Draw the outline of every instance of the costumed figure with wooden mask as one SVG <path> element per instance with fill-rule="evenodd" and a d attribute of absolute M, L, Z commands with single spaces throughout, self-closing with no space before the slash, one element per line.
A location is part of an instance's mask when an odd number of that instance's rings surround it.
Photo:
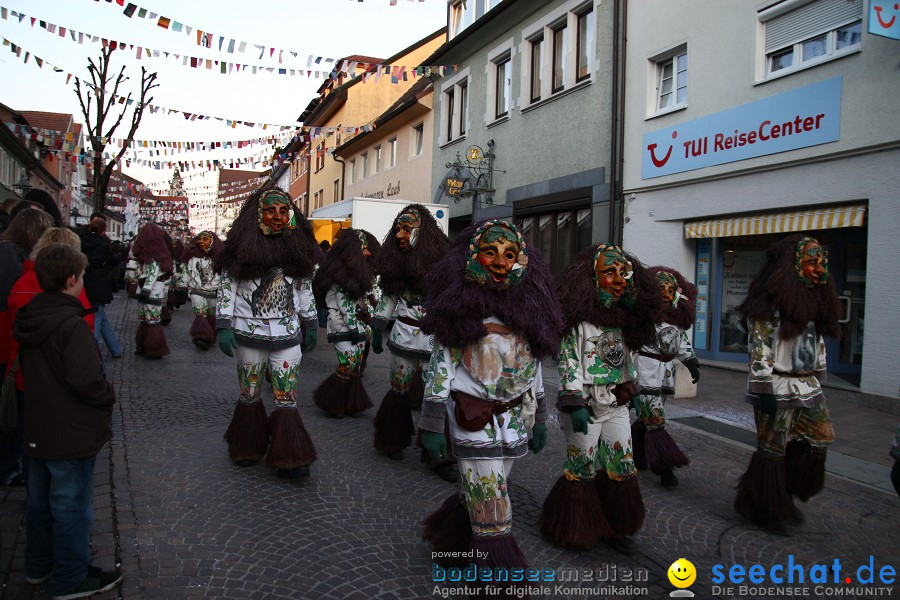
<path fill-rule="evenodd" d="M 374 444 L 377 451 L 395 460 L 401 460 L 415 433 L 412 410 L 420 410 L 424 391 L 422 373 L 429 361 L 434 341 L 432 336 L 422 331 L 421 322 L 424 315 L 426 296 L 426 278 L 435 262 L 443 258 L 449 246 L 449 240 L 427 207 L 411 203 L 400 211 L 384 241 L 378 260 L 379 284 L 382 292 L 373 319 L 373 350 L 377 353 L 383 352 L 382 333 L 391 320 L 395 319 L 386 344 L 391 353 L 390 376 L 390 388 L 383 398 L 374 422 Z M 449 481 L 457 480 L 456 468 L 451 460 L 434 465 L 435 473 Z M 425 452 L 422 459 L 431 461 L 431 457 Z"/>
<path fill-rule="evenodd" d="M 195 318 L 189 332 L 193 342 L 199 349 L 206 350 L 216 342 L 215 326 L 216 322 L 215 305 L 220 276 L 215 272 L 214 259 L 222 251 L 223 243 L 213 231 L 205 230 L 195 236 L 186 251 L 182 262 L 186 265 L 188 293 Z"/>
<path fill-rule="evenodd" d="M 332 416 L 338 418 L 359 413 L 373 406 L 362 380 L 371 334 L 370 324 L 376 300 L 373 290 L 375 279 L 374 259 L 379 252 L 380 244 L 373 235 L 363 229 L 344 229 L 324 259 L 313 280 L 313 290 L 318 307 L 327 307 L 328 312 L 326 328 L 328 342 L 334 344 L 338 362 L 337 369 L 316 388 L 313 394 L 315 404 Z"/>
<path fill-rule="evenodd" d="M 635 465 L 639 470 L 650 469 L 654 474 L 659 475 L 663 486 L 670 488 L 679 484 L 673 469 L 688 465 L 689 461 L 665 428 L 665 406 L 667 399 L 675 395 L 675 360 L 681 361 L 689 371 L 695 384 L 699 379 L 699 362 L 686 332 L 693 325 L 696 307 L 696 286 L 689 282 L 677 271 L 669 267 L 657 266 L 648 269 L 660 288 L 663 303 L 660 321 L 656 323 L 656 338 L 654 342 L 641 348 L 636 359 L 640 394 L 631 401 L 638 418 L 632 425 L 633 456 Z"/>
<path fill-rule="evenodd" d="M 420 422 L 423 446 L 438 461 L 446 460 L 445 421 L 449 421 L 453 447 L 459 468 L 462 491 L 452 494 L 437 511 L 426 518 L 423 536 L 437 552 L 470 552 L 478 568 L 523 568 L 527 563 L 512 534 L 512 509 L 508 486 L 514 460 L 545 447 L 547 433 L 540 360 L 556 354 L 562 321 L 553 279 L 539 251 L 527 245 L 518 228 L 504 221 L 493 219 L 473 224 L 461 232 L 444 258 L 434 264 L 429 276 L 423 330 L 434 335 L 434 348 L 425 375 L 425 394 Z M 445 553 L 438 563 L 454 564 Z"/>
<path fill-rule="evenodd" d="M 823 488 L 826 451 L 834 436 L 820 381 L 826 370 L 825 336 L 840 337 L 841 308 L 834 284 L 829 276 L 827 252 L 815 239 L 799 233 L 775 243 L 766 252 L 766 262 L 751 283 L 746 297 L 738 309 L 746 323 L 749 336 L 749 373 L 746 400 L 753 405 L 757 432 L 757 449 L 739 483 L 734 506 L 737 512 L 754 523 L 777 535 L 789 535 L 788 524 L 801 525 L 806 518 L 793 502 L 795 498 L 805 502 Z"/>
<path fill-rule="evenodd" d="M 317 454 L 297 408 L 297 389 L 302 352 L 312 351 L 317 343 L 317 318 L 311 283 L 317 251 L 311 225 L 282 190 L 271 189 L 252 195 L 245 203 L 230 230 L 221 252 L 214 261 L 220 277 L 216 308 L 216 322 L 219 348 L 230 357 L 236 354 L 240 393 L 231 422 L 225 435 L 230 458 L 239 466 L 249 466 L 265 455 L 267 466 L 277 470 L 280 477 L 291 478 L 307 476 Z M 274 394 L 274 409 L 268 417 L 260 394 L 268 370 Z"/>
<path fill-rule="evenodd" d="M 161 323 L 166 300 L 169 280 L 173 276 L 174 265 L 167 236 L 163 230 L 153 223 L 148 222 L 142 227 L 135 240 L 132 251 L 135 265 L 134 278 L 137 285 L 136 295 L 139 324 L 135 341 L 135 354 L 151 358 L 161 358 L 170 352 Z"/>
<path fill-rule="evenodd" d="M 558 360 L 559 384 L 557 403 L 561 427 L 565 435 L 567 452 L 562 474 L 544 501 L 539 521 L 542 534 L 555 545 L 578 550 L 587 550 L 603 539 L 621 553 L 632 553 L 635 548 L 630 537 L 643 526 L 645 511 L 632 454 L 631 432 L 628 407 L 637 389 L 637 373 L 634 356 L 639 348 L 654 341 L 656 320 L 661 306 L 659 287 L 640 262 L 617 246 L 606 244 L 595 244 L 579 252 L 565 268 L 560 278 L 559 291 L 565 322 Z"/>

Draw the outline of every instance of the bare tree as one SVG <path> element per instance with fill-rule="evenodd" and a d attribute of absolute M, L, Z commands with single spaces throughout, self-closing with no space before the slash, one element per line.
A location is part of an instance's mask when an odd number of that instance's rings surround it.
<path fill-rule="evenodd" d="M 125 74 L 125 66 L 121 67 L 117 75 L 110 75 L 110 58 L 116 47 L 110 45 L 103 48 L 98 63 L 88 58 L 91 83 L 85 82 L 84 90 L 79 79 L 75 80 L 75 91 L 78 96 L 94 155 L 92 174 L 92 195 L 95 211 L 102 211 L 106 203 L 106 195 L 110 178 L 116 165 L 125 153 L 137 130 L 145 109 L 153 98 L 148 96 L 150 90 L 158 86 L 156 72 L 148 73 L 144 67 L 141 68 L 141 78 L 140 97 L 134 104 L 129 132 L 126 137 L 126 141 L 114 156 L 107 162 L 104 156 L 106 147 L 117 128 L 121 124 L 131 105 L 132 93 L 128 93 L 124 100 L 120 100 L 119 87 L 129 79 Z"/>

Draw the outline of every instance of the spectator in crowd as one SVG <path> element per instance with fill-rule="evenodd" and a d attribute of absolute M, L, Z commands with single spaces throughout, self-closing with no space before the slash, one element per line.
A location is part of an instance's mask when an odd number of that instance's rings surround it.
<path fill-rule="evenodd" d="M 112 267 L 119 264 L 120 260 L 112 250 L 110 240 L 105 234 L 107 222 L 101 213 L 94 213 L 85 232 L 81 236 L 81 250 L 87 257 L 89 262 L 84 277 L 84 288 L 91 305 L 97 308 L 94 331 L 98 346 L 102 348 L 101 341 L 105 344 L 112 358 L 116 359 L 122 357 L 122 348 L 106 313 L 106 306 L 113 300 L 113 291 L 110 273 Z"/>
<path fill-rule="evenodd" d="M 63 600 L 84 597 L 114 588 L 122 579 L 121 573 L 102 571 L 91 566 L 90 533 L 93 520 L 93 475 L 96 456 L 111 437 L 111 419 L 115 396 L 113 387 L 103 376 L 101 360 L 89 326 L 84 321 L 85 309 L 79 301 L 87 259 L 81 252 L 65 244 L 51 244 L 41 250 L 35 259 L 35 272 L 42 291 L 17 313 L 14 333 L 20 345 L 20 362 L 25 378 L 26 439 L 30 463 L 26 512 L 26 541 L 25 560 L 26 582 L 37 585 L 49 579 L 53 598 Z"/>

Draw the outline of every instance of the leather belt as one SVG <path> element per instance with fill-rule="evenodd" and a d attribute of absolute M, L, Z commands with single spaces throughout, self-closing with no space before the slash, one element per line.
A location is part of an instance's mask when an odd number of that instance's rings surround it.
<path fill-rule="evenodd" d="M 777 375 L 781 377 L 790 378 L 805 378 L 810 377 L 815 375 L 815 372 L 801 373 L 793 373 L 787 372 L 773 371 L 773 374 Z"/>
<path fill-rule="evenodd" d="M 669 362 L 673 360 L 676 356 L 675 354 L 657 354 L 643 351 L 639 351 L 639 355 L 643 356 L 657 360 L 661 362 Z"/>
<path fill-rule="evenodd" d="M 421 321 L 419 320 L 403 316 L 398 316 L 396 321 L 415 327 L 421 327 Z"/>
<path fill-rule="evenodd" d="M 477 397 L 458 391 L 453 391 L 451 394 L 457 402 L 459 397 L 469 400 L 473 400 L 484 403 L 490 402 L 492 404 L 491 411 L 494 415 L 498 415 L 508 411 L 520 405 L 523 401 L 524 393 L 506 402 L 499 402 Z"/>

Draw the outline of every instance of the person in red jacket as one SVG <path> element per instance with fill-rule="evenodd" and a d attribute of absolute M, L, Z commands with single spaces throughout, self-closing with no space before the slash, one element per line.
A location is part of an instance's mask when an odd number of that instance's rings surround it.
<path fill-rule="evenodd" d="M 25 435 L 30 462 L 26 515 L 26 545 L 25 558 L 26 580 L 33 585 L 49 580 L 54 598 L 63 599 L 83 597 L 114 588 L 123 579 L 120 573 L 92 568 L 89 545 L 93 514 L 93 478 L 96 456 L 111 438 L 111 419 L 115 396 L 113 386 L 105 379 L 96 340 L 84 320 L 85 308 L 77 298 L 83 289 L 83 276 L 87 262 L 86 256 L 66 244 L 49 244 L 35 258 L 35 270 L 39 285 L 44 290 L 18 311 L 14 327 L 15 336 L 20 345 L 20 365 L 25 377 Z"/>
<path fill-rule="evenodd" d="M 57 243 L 67 244 L 80 252 L 80 241 L 78 235 L 68 229 L 51 227 L 44 232 L 35 244 L 30 256 L 24 263 L 22 274 L 13 285 L 7 301 L 8 321 L 4 321 L 5 326 L 2 333 L 8 340 L 8 355 L 0 358 L 7 365 L 5 374 L 11 370 L 15 359 L 18 355 L 18 344 L 13 335 L 13 324 L 17 310 L 26 305 L 36 295 L 42 291 L 34 271 L 34 258 L 40 250 L 50 244 Z M 18 414 L 20 420 L 19 431 L 12 435 L 17 438 L 15 448 L 10 448 L 10 460 L 14 461 L 17 467 L 16 474 L 8 479 L 11 485 L 24 485 L 27 480 L 28 462 L 24 452 L 24 441 L 22 420 L 24 413 L 24 384 L 21 369 L 16 372 L 16 387 L 19 406 Z M 91 306 L 83 289 L 78 298 L 87 310 Z M 94 328 L 94 315 L 92 311 L 84 317 L 93 332 Z"/>

